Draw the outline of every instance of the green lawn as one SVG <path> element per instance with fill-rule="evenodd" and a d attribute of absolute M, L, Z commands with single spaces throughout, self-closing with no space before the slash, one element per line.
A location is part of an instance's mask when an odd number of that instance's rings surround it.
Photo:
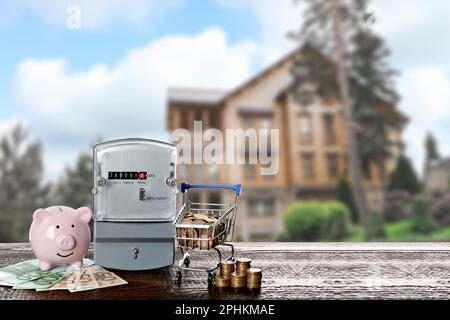
<path fill-rule="evenodd" d="M 403 220 L 396 222 L 389 223 L 385 224 L 386 238 L 381 241 L 450 241 L 450 226 L 439 229 L 435 231 L 429 235 L 422 235 L 414 233 L 410 229 L 410 220 Z M 357 226 L 352 229 L 351 235 L 344 241 L 353 242 L 359 242 L 364 241 L 364 228 Z"/>

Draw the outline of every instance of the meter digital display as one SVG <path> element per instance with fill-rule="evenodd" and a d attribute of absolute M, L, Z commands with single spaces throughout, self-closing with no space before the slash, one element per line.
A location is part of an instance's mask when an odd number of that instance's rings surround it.
<path fill-rule="evenodd" d="M 108 179 L 111 180 L 146 180 L 147 178 L 147 172 L 139 171 L 140 172 L 118 171 L 110 172 L 112 171 L 108 172 Z"/>

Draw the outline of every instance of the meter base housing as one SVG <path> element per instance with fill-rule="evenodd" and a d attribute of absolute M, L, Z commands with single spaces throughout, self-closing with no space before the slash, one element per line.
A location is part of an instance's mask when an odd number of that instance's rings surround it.
<path fill-rule="evenodd" d="M 114 222 L 94 221 L 94 260 L 95 264 L 108 268 L 122 270 L 147 270 L 159 268 L 174 264 L 175 249 L 174 245 L 175 231 L 175 226 L 173 221 L 154 222 Z"/>

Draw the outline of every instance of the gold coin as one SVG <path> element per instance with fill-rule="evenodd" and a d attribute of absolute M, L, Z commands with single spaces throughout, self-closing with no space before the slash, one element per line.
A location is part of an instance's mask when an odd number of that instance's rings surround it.
<path fill-rule="evenodd" d="M 258 268 L 251 268 L 246 271 L 247 279 L 246 283 L 248 288 L 255 289 L 260 288 L 261 284 L 262 276 L 262 270 Z"/>
<path fill-rule="evenodd" d="M 246 271 L 248 277 L 249 276 L 262 275 L 262 270 L 258 268 L 251 268 Z"/>
<path fill-rule="evenodd" d="M 236 259 L 236 270 L 240 273 L 245 273 L 247 269 L 249 269 L 251 266 L 251 259 L 247 258 L 240 258 Z"/>
<path fill-rule="evenodd" d="M 230 261 L 225 261 L 220 263 L 220 275 L 228 275 L 228 276 L 234 271 L 234 267 L 235 267 L 234 263 Z"/>
<path fill-rule="evenodd" d="M 218 287 L 228 287 L 230 283 L 230 278 L 225 276 L 217 275 L 216 274 L 214 281 L 214 285 Z"/>
<path fill-rule="evenodd" d="M 186 233 L 185 228 L 177 228 L 177 236 L 180 238 L 184 238 L 186 237 Z M 178 242 L 179 240 L 179 245 L 184 247 L 186 244 L 186 243 L 185 239 L 179 239 Z"/>
<path fill-rule="evenodd" d="M 234 272 L 230 274 L 230 286 L 234 288 L 240 288 L 245 286 L 246 284 L 246 277 L 242 275 L 235 272 Z"/>
<path fill-rule="evenodd" d="M 198 238 L 198 233 L 196 229 L 192 228 L 187 228 L 186 234 L 187 238 L 192 238 L 194 239 L 188 240 L 188 246 L 192 248 L 196 248 L 198 245 L 198 241 L 196 240 L 192 240 Z"/>

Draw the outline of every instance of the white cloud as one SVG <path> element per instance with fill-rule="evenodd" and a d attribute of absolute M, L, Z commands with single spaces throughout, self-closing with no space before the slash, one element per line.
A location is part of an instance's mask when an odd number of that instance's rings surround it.
<path fill-rule="evenodd" d="M 429 130 L 437 137 L 442 154 L 449 156 L 450 152 L 449 127 L 450 129 L 450 77 L 439 65 L 434 67 L 420 68 L 413 69 L 405 73 L 399 86 L 399 89 L 403 96 L 403 101 L 400 108 L 413 120 L 409 124 L 405 132 L 405 138 L 408 142 L 408 152 L 413 158 L 416 167 L 421 173 L 423 166 L 423 162 L 425 157 L 424 144 L 426 134 Z"/>
<path fill-rule="evenodd" d="M 232 45 L 228 43 L 225 33 L 217 28 L 211 28 L 195 36 L 171 36 L 157 40 L 144 47 L 132 50 L 114 66 L 109 68 L 101 64 L 95 66 L 88 70 L 72 70 L 69 63 L 63 59 L 41 60 L 30 59 L 23 62 L 17 68 L 14 90 L 15 105 L 19 112 L 26 116 L 34 134 L 45 141 L 48 163 L 62 167 L 64 162 L 72 156 L 70 150 L 87 148 L 99 135 L 106 139 L 134 136 L 159 138 L 165 136 L 165 94 L 168 86 L 177 86 L 234 87 L 251 74 L 254 59 L 265 59 L 265 50 L 251 42 L 242 42 Z M 51 167 L 50 172 L 57 172 L 59 168 Z"/>
<path fill-rule="evenodd" d="M 57 0 L 41 0 L 37 1 L 33 0 L 6 0 L 5 3 L 0 4 L 0 15 L 1 19 L 0 23 L 4 25 L 13 24 L 24 18 L 27 11 L 33 12 L 45 21 L 53 25 L 61 27 L 66 27 L 66 22 L 69 15 L 66 9 L 70 6 L 75 5 L 80 8 L 81 18 L 81 28 L 86 29 L 94 29 L 103 28 L 113 23 L 124 23 L 139 26 L 143 25 L 152 19 L 159 19 L 168 11 L 179 7 L 183 4 L 184 0 L 131 0 L 127 1 L 121 0 Z"/>

